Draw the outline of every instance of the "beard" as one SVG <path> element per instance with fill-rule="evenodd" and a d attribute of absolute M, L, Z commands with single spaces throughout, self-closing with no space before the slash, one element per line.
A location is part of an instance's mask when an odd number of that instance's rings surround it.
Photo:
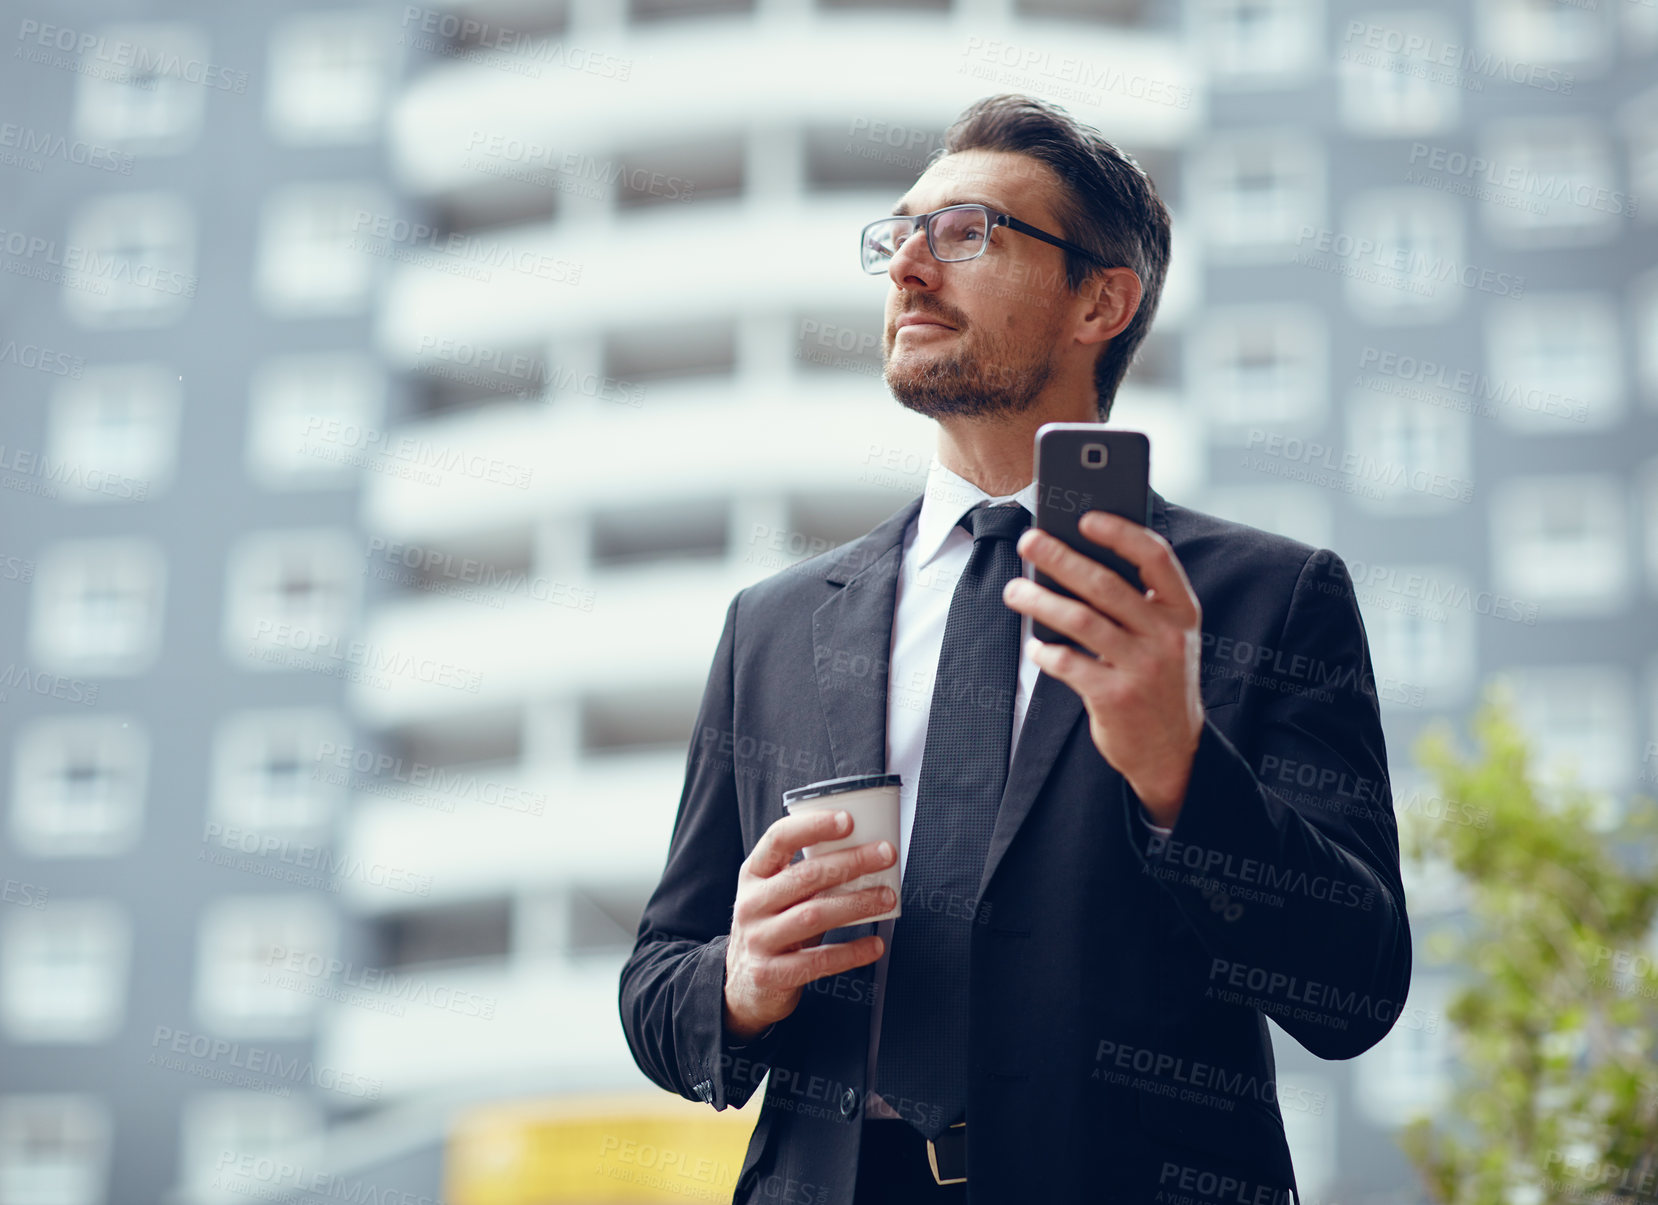
<path fill-rule="evenodd" d="M 990 338 L 982 348 L 971 335 L 962 336 L 959 326 L 957 346 L 948 353 L 915 352 L 896 365 L 892 357 L 897 333 L 886 344 L 883 377 L 893 395 L 904 407 L 930 418 L 949 416 L 996 417 L 1029 411 L 1055 370 L 1055 357 L 1047 340 L 1021 340 L 1022 346 L 1007 338 Z"/>

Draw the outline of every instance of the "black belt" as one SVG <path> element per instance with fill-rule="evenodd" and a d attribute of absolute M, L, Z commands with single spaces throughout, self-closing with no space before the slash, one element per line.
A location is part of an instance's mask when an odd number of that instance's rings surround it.
<path fill-rule="evenodd" d="M 927 1139 L 928 1159 L 935 1182 L 942 1185 L 965 1182 L 967 1178 L 966 1121 L 953 1124 L 941 1133 L 937 1140 Z"/>
<path fill-rule="evenodd" d="M 941 1133 L 936 1141 L 927 1139 L 907 1121 L 893 1118 L 866 1118 L 864 1125 L 864 1149 L 860 1156 L 859 1181 L 878 1181 L 885 1184 L 907 1184 L 918 1190 L 965 1185 L 967 1173 L 965 1121 L 957 1123 Z M 953 1198 L 960 1189 L 944 1194 Z"/>

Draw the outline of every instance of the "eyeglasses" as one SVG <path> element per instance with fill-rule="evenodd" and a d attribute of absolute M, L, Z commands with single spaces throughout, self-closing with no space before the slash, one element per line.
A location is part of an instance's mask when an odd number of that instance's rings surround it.
<path fill-rule="evenodd" d="M 884 273 L 898 250 L 917 228 L 924 226 L 929 251 L 939 262 L 960 262 L 980 257 L 988 243 L 991 227 L 1003 226 L 1075 253 L 1104 267 L 1115 267 L 1083 247 L 1045 232 L 1018 219 L 979 203 L 963 203 L 920 214 L 885 217 L 869 223 L 863 228 L 861 243 L 861 263 L 866 274 Z"/>

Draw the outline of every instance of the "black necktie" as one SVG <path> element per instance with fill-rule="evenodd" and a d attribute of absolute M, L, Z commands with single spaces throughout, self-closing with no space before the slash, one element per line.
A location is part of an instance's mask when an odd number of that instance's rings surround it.
<path fill-rule="evenodd" d="M 1002 600 L 1006 581 L 1022 572 L 1015 541 L 1030 522 L 1030 513 L 1018 502 L 994 507 L 981 503 L 958 521 L 974 535 L 974 547 L 952 597 L 933 688 L 914 816 L 902 882 L 902 910 L 893 927 L 876 1065 L 877 1092 L 930 1139 L 963 1117 L 966 1107 L 969 941 L 977 909 L 977 893 L 1008 769 L 1022 617 Z"/>

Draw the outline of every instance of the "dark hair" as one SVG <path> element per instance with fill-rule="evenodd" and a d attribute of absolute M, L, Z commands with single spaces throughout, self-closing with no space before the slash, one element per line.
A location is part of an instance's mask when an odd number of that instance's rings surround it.
<path fill-rule="evenodd" d="M 1095 365 L 1098 413 L 1105 422 L 1117 391 L 1155 315 L 1168 266 L 1170 251 L 1170 214 L 1143 169 L 1093 128 L 1077 121 L 1058 106 L 1031 96 L 1004 92 L 970 104 L 946 131 L 943 143 L 931 156 L 928 164 L 947 154 L 973 149 L 1020 153 L 1048 166 L 1061 181 L 1054 210 L 1063 228 L 1056 233 L 1099 255 L 1108 264 L 1130 267 L 1139 276 L 1143 291 L 1138 310 L 1126 328 L 1106 344 Z M 1083 257 L 1065 250 L 1067 284 L 1074 292 L 1100 266 Z"/>

